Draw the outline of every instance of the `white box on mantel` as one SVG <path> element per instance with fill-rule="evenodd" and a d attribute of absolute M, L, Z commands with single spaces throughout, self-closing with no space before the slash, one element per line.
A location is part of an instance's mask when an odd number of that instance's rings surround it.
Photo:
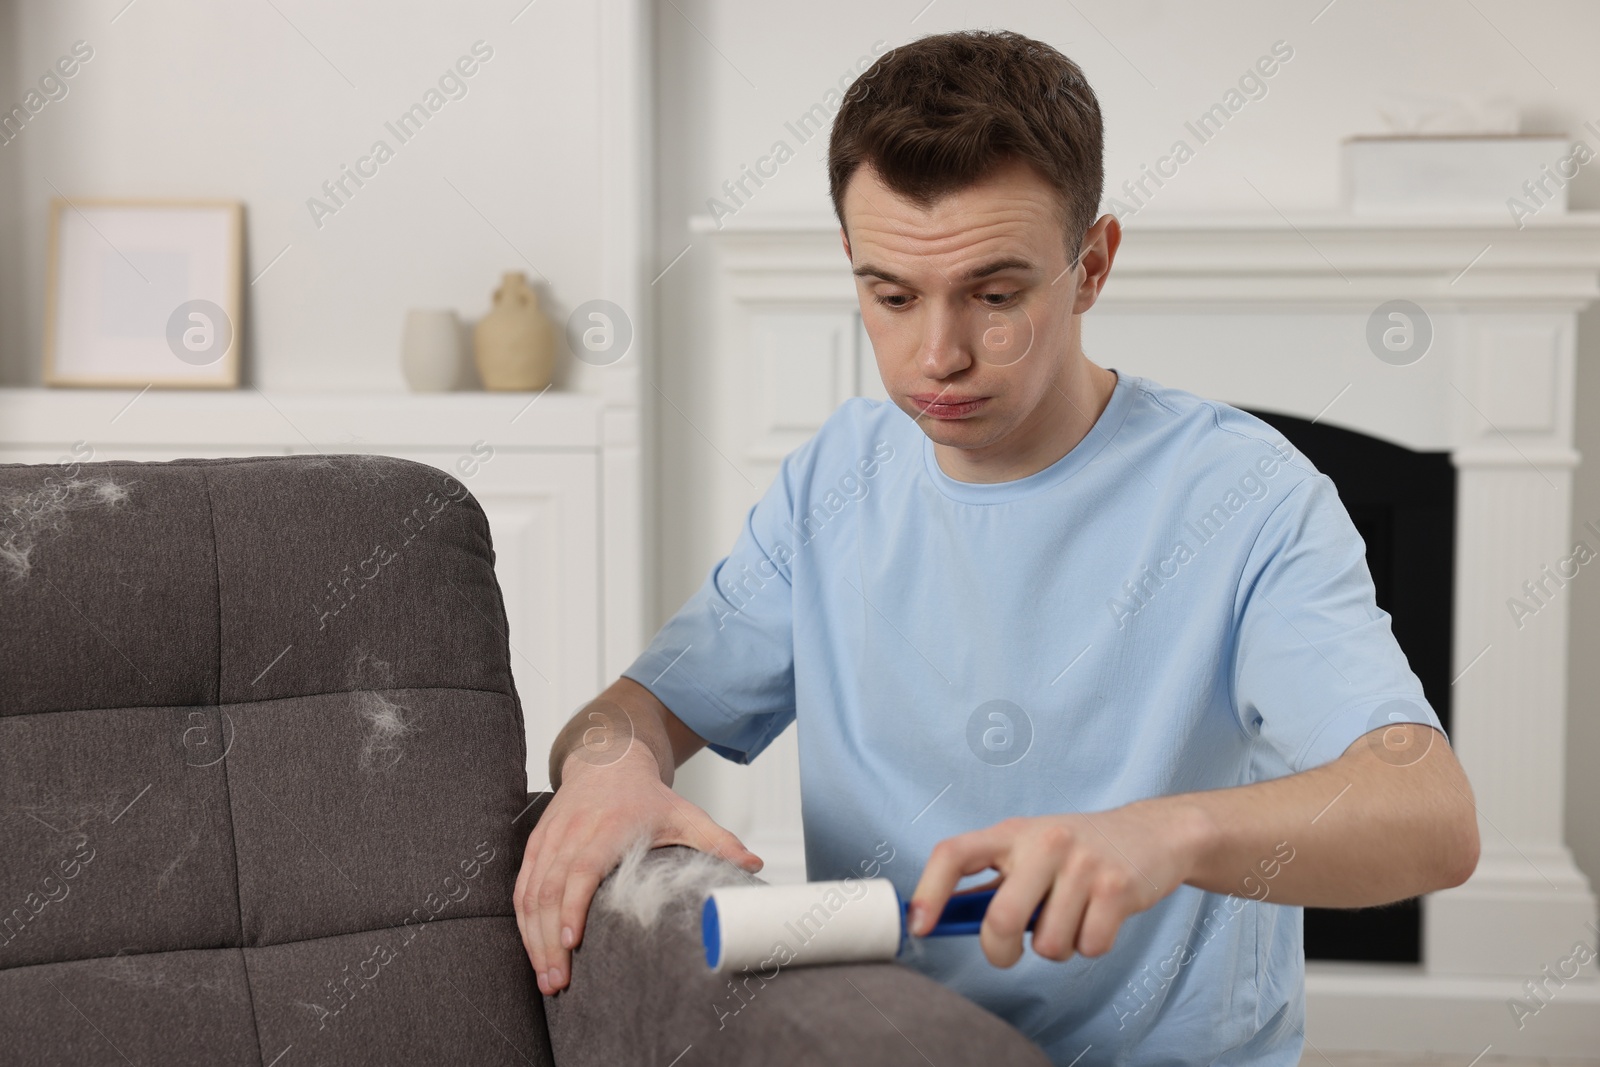
<path fill-rule="evenodd" d="M 1567 187 L 1579 167 L 1593 158 L 1590 149 L 1562 135 L 1500 134 L 1404 134 L 1349 137 L 1342 142 L 1343 195 L 1346 209 L 1362 213 L 1508 213 L 1513 219 L 1540 212 L 1566 212 Z"/>

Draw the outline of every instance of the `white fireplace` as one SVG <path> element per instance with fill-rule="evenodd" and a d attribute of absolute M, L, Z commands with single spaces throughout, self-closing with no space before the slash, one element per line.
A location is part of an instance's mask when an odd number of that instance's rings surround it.
<path fill-rule="evenodd" d="M 1595 895 L 1563 843 L 1568 618 L 1566 597 L 1549 596 L 1533 615 L 1514 616 L 1507 603 L 1570 554 L 1576 316 L 1600 294 L 1600 211 L 1533 218 L 1520 230 L 1498 217 L 1307 215 L 1140 217 L 1129 221 L 1110 282 L 1085 323 L 1085 349 L 1094 361 L 1233 404 L 1336 425 L 1414 449 L 1449 453 L 1457 473 L 1452 670 L 1452 744 L 1474 784 L 1483 858 L 1469 883 L 1424 899 L 1421 966 L 1318 964 L 1308 968 L 1308 1041 L 1318 1048 L 1569 1056 L 1600 1052 L 1600 985 L 1594 964 L 1560 986 L 1548 981 L 1578 943 L 1597 944 Z M 834 221 L 824 216 L 740 216 L 717 228 L 706 218 L 692 220 L 696 242 L 714 250 L 712 380 L 725 399 L 710 437 L 728 443 L 748 480 L 729 478 L 715 490 L 719 514 L 742 514 L 783 458 L 851 394 L 882 395 Z M 696 766 L 696 781 L 721 817 L 768 861 L 769 877 L 804 878 L 793 731 L 750 769 Z M 1425 355 L 1369 344 L 1369 326 L 1396 346 L 1431 331 Z M 1394 321 L 1373 312 L 1393 301 L 1410 301 L 1423 313 Z M 1517 1021 L 1508 1002 L 1519 999 L 1538 1011 Z M 1529 1000 L 1527 980 L 1543 980 L 1546 995 Z"/>

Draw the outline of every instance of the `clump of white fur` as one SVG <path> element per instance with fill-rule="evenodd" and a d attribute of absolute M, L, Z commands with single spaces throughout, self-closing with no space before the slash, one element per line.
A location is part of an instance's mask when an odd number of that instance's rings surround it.
<path fill-rule="evenodd" d="M 394 767 L 403 756 L 403 743 L 408 736 L 420 728 L 416 723 L 419 716 L 376 689 L 387 685 L 394 679 L 390 664 L 366 652 L 357 652 L 351 671 L 351 685 L 373 687 L 354 692 L 355 710 L 365 725 L 365 733 L 358 759 L 359 766 L 364 770 L 388 770 Z"/>
<path fill-rule="evenodd" d="M 93 492 L 98 502 L 104 504 L 112 505 L 120 503 L 126 500 L 130 494 L 128 486 L 108 479 L 93 483 Z"/>
<path fill-rule="evenodd" d="M 130 494 L 130 486 L 108 477 L 89 479 L 74 476 L 63 480 L 48 480 L 46 484 L 31 490 L 0 490 L 0 567 L 14 579 L 26 579 L 31 572 L 33 550 L 40 536 L 61 529 L 66 513 L 96 507 L 113 507 L 125 502 Z"/>
<path fill-rule="evenodd" d="M 595 905 L 630 918 L 647 931 L 655 928 L 664 910 L 673 905 L 687 903 L 697 906 L 706 891 L 724 885 L 757 883 L 761 881 L 730 862 L 715 855 L 696 850 L 678 850 L 653 857 L 649 837 L 641 834 L 626 848 L 618 864 L 595 897 Z"/>
<path fill-rule="evenodd" d="M 358 760 L 362 770 L 388 770 L 398 763 L 403 754 L 402 741 L 416 728 L 405 707 L 376 692 L 357 693 L 357 712 L 367 723 L 367 731 Z"/>

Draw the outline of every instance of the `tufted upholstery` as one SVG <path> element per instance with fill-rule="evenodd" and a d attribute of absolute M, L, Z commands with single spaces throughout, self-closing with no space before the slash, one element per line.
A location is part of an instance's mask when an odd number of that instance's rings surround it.
<path fill-rule="evenodd" d="M 551 1063 L 542 1004 L 512 918 L 511 891 L 533 814 L 526 812 L 525 747 L 486 518 L 459 482 L 430 467 L 384 458 L 346 456 L 0 467 L 0 1060 L 31 1063 L 281 1064 Z"/>

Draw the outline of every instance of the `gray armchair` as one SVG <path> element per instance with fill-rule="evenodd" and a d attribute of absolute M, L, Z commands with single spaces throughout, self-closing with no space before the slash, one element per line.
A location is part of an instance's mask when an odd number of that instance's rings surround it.
<path fill-rule="evenodd" d="M 385 458 L 341 456 L 0 467 L 0 1059 L 33 1064 L 369 1064 L 1045 1063 L 1036 1046 L 985 1010 L 898 964 L 793 969 L 777 975 L 730 1016 L 728 980 L 706 970 L 688 921 L 648 931 L 597 902 L 567 990 L 541 997 L 513 920 L 511 895 L 526 838 L 551 795 L 527 795 L 525 739 L 486 518 L 461 484 L 431 467 Z M 646 862 L 673 862 L 673 849 L 659 849 Z"/>

